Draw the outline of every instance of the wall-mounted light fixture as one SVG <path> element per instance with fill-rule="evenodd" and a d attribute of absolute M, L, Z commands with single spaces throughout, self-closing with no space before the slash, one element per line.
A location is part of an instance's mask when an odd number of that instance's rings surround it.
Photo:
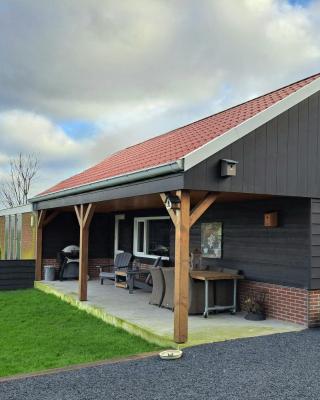
<path fill-rule="evenodd" d="M 170 194 L 166 194 L 166 198 L 165 205 L 167 209 L 179 209 L 180 207 L 180 200 L 178 196 Z"/>
<path fill-rule="evenodd" d="M 221 159 L 221 176 L 224 177 L 229 177 L 236 176 L 236 172 L 237 168 L 236 167 L 238 163 L 238 161 L 227 159 Z"/>
<path fill-rule="evenodd" d="M 35 215 L 33 214 L 31 214 L 30 221 L 30 227 L 33 228 L 35 223 Z"/>

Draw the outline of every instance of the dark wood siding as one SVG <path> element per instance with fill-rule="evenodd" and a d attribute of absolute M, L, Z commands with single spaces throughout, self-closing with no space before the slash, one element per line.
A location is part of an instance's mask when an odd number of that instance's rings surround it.
<path fill-rule="evenodd" d="M 311 272 L 310 289 L 320 289 L 320 199 L 311 199 L 311 219 L 310 224 L 311 232 Z"/>
<path fill-rule="evenodd" d="M 79 227 L 78 222 L 74 213 L 61 213 L 44 229 L 43 250 L 43 258 L 56 258 L 58 252 L 68 245 L 74 244 L 79 245 Z M 89 258 L 96 258 L 113 257 L 114 241 L 114 216 L 111 214 L 104 214 L 96 213 L 93 218 L 90 226 L 89 245 Z"/>
<path fill-rule="evenodd" d="M 226 191 L 304 197 L 320 197 L 320 121 L 319 117 L 320 103 L 320 94 L 317 93 L 267 123 L 241 139 L 205 160 L 185 173 L 185 182 L 184 187 L 188 189 L 198 189 L 216 191 Z M 220 176 L 220 159 L 231 158 L 239 162 L 236 177 L 224 178 Z"/>
<path fill-rule="evenodd" d="M 218 204 L 212 206 L 191 229 L 190 247 L 191 251 L 196 248 L 200 249 L 201 243 L 201 223 L 219 221 L 223 222 L 223 259 L 204 259 L 207 265 L 217 265 L 241 270 L 248 279 L 285 285 L 290 286 L 307 288 L 309 284 L 310 266 L 310 244 L 309 227 L 310 203 L 308 199 L 301 199 L 275 198 L 275 199 L 236 203 Z M 264 228 L 264 212 L 279 211 L 279 226 L 275 228 Z"/>
<path fill-rule="evenodd" d="M 35 264 L 34 260 L 14 260 L 6 261 L 0 261 L 0 290 L 10 290 L 17 289 L 32 288 L 34 283 L 35 271 Z"/>

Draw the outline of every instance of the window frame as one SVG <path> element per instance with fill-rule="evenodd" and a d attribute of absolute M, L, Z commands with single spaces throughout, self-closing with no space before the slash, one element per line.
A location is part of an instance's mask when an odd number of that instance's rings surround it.
<path fill-rule="evenodd" d="M 145 253 L 147 252 L 146 251 L 147 247 L 147 223 L 148 221 L 157 220 L 170 220 L 170 216 L 150 216 L 146 217 L 135 217 L 134 220 L 133 244 L 133 255 L 139 257 L 146 258 L 155 259 L 160 256 Z M 138 227 L 140 222 L 144 222 L 144 233 L 143 248 L 143 252 L 138 251 Z M 169 256 L 161 256 L 162 260 L 169 260 Z"/>
<path fill-rule="evenodd" d="M 114 257 L 116 257 L 116 255 L 124 251 L 123 249 L 119 249 L 119 222 L 123 220 L 125 220 L 125 214 L 116 214 L 115 217 L 114 243 Z"/>

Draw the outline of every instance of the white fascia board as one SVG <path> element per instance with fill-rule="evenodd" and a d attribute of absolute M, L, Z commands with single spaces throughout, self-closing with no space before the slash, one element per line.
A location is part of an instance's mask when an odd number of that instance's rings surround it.
<path fill-rule="evenodd" d="M 312 95 L 320 90 L 320 78 L 318 78 L 307 85 L 281 100 L 247 120 L 197 149 L 191 152 L 184 157 L 184 171 L 188 170 L 219 151 L 250 133 L 256 129 L 289 109 Z"/>
<path fill-rule="evenodd" d="M 20 206 L 4 209 L 0 210 L 0 216 L 13 215 L 20 214 L 29 213 L 33 211 L 32 205 L 31 204 L 27 204 L 27 205 Z"/>

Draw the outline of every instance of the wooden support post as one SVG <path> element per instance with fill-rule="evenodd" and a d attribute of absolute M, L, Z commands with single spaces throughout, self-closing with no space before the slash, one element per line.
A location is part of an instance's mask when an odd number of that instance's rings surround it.
<path fill-rule="evenodd" d="M 188 318 L 189 296 L 189 242 L 190 224 L 189 220 L 190 216 L 190 195 L 188 191 L 183 190 L 177 192 L 177 195 L 181 200 L 180 209 L 176 210 L 175 251 L 175 272 L 174 295 L 174 340 L 178 343 L 183 343 L 187 341 L 188 335 Z"/>
<path fill-rule="evenodd" d="M 174 295 L 174 340 L 178 343 L 183 343 L 187 341 L 188 337 L 188 319 L 189 297 L 189 252 L 190 230 L 193 225 L 210 206 L 214 203 L 218 196 L 218 193 L 209 193 L 194 207 L 190 214 L 190 193 L 185 190 L 176 191 L 176 195 L 180 200 L 180 208 L 167 210 L 175 226 L 175 272 Z M 160 196 L 165 205 L 166 196 L 163 192 Z"/>
<path fill-rule="evenodd" d="M 42 246 L 43 230 L 44 222 L 46 215 L 46 210 L 42 210 L 37 212 L 37 221 L 36 242 L 36 257 L 35 276 L 35 280 L 39 282 L 42 278 Z"/>
<path fill-rule="evenodd" d="M 77 217 L 79 223 L 80 231 L 80 244 L 79 267 L 79 301 L 87 301 L 87 291 L 88 269 L 88 256 L 89 234 L 89 229 L 90 225 L 94 212 L 95 206 L 91 203 L 87 205 L 74 206 Z"/>

